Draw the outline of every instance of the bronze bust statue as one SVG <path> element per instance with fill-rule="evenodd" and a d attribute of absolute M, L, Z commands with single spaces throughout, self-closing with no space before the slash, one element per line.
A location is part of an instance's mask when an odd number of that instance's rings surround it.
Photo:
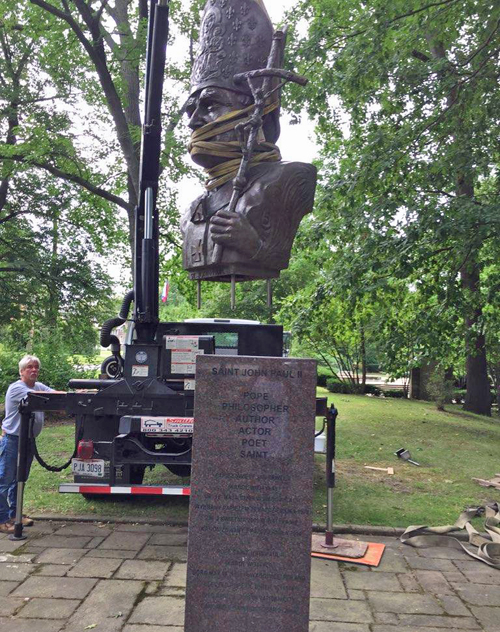
<path fill-rule="evenodd" d="M 279 137 L 279 115 L 281 79 L 302 81 L 300 77 L 281 70 L 284 52 L 284 35 L 281 31 L 274 34 L 272 24 L 261 0 L 208 0 L 202 19 L 199 54 L 194 65 L 191 81 L 191 94 L 186 106 L 190 127 L 193 131 L 190 150 L 193 161 L 204 168 L 208 175 L 205 193 L 191 204 L 180 223 L 184 238 L 183 263 L 192 280 L 239 281 L 276 278 L 288 266 L 292 245 L 301 220 L 313 207 L 316 182 L 316 169 L 312 164 L 283 162 L 278 148 L 275 144 Z"/>

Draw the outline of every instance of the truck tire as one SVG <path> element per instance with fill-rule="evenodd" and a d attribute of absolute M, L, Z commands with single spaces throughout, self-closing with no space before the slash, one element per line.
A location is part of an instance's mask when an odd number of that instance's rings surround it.
<path fill-rule="evenodd" d="M 107 377 L 111 379 L 115 379 L 119 378 L 123 376 L 123 365 L 116 356 L 110 356 L 103 361 L 101 365 L 101 373 L 107 375 Z"/>

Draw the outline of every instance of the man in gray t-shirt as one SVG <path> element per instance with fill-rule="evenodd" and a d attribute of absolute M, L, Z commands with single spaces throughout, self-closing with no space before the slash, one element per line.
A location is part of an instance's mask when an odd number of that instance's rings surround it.
<path fill-rule="evenodd" d="M 20 379 L 9 386 L 5 401 L 5 417 L 2 423 L 2 435 L 0 439 L 0 533 L 14 533 L 13 525 L 16 511 L 17 489 L 17 460 L 21 415 L 19 411 L 19 404 L 27 395 L 31 391 L 52 391 L 52 389 L 37 380 L 40 369 L 40 362 L 38 357 L 27 355 L 19 363 L 19 369 Z M 43 426 L 44 416 L 43 412 L 36 412 L 33 429 L 35 437 L 39 435 Z M 23 526 L 29 526 L 34 523 L 29 517 L 23 517 Z M 29 453 L 28 472 L 31 465 L 33 455 Z"/>

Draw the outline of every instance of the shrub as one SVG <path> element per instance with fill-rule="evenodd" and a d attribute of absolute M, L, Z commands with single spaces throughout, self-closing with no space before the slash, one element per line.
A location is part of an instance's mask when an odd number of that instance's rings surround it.
<path fill-rule="evenodd" d="M 32 350 L 28 351 L 24 348 L 20 348 L 6 336 L 4 343 L 0 347 L 0 399 L 4 399 L 8 386 L 19 378 L 18 364 L 20 359 L 27 354 L 34 355 L 40 358 L 41 366 L 40 381 L 57 390 L 66 390 L 70 379 L 79 378 L 96 377 L 96 372 L 87 370 L 82 367 L 76 366 L 68 350 L 68 346 L 60 335 L 54 332 L 47 332 L 41 339 L 34 342 Z"/>
<path fill-rule="evenodd" d="M 467 389 L 455 389 L 452 394 L 452 401 L 457 404 L 462 404 L 465 402 L 466 390 Z"/>
<path fill-rule="evenodd" d="M 368 384 L 366 384 L 364 388 L 364 393 L 367 394 L 371 394 L 376 396 L 380 396 L 382 394 L 382 390 L 378 387 L 374 385 Z"/>
<path fill-rule="evenodd" d="M 322 366 L 318 366 L 317 371 L 317 385 L 323 387 L 327 387 L 327 381 L 333 379 L 333 377 L 331 371 L 327 368 Z"/>
<path fill-rule="evenodd" d="M 379 397 L 382 393 L 382 390 L 376 386 L 367 384 L 364 388 L 360 385 L 356 386 L 349 382 L 343 382 L 333 379 L 328 379 L 326 385 L 326 387 L 330 392 L 340 394 L 371 394 Z"/>
<path fill-rule="evenodd" d="M 3 343 L 0 347 L 0 400 L 4 398 L 8 386 L 19 378 L 18 362 L 25 353 L 18 350 L 12 350 Z"/>
<path fill-rule="evenodd" d="M 383 391 L 384 396 L 387 398 L 407 398 L 407 396 L 406 392 L 402 389 L 390 389 L 392 390 L 387 390 Z"/>
<path fill-rule="evenodd" d="M 329 391 L 333 393 L 342 394 L 354 394 L 355 390 L 351 383 L 341 382 L 335 379 L 331 379 L 327 380 L 327 384 L 326 386 Z"/>

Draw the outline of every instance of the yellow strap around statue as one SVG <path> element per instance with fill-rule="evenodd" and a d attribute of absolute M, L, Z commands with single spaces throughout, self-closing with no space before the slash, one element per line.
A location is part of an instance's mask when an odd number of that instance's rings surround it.
<path fill-rule="evenodd" d="M 224 162 L 206 171 L 209 177 L 204 186 L 210 191 L 221 186 L 231 180 L 237 175 L 243 156 L 239 141 L 210 141 L 210 139 L 223 133 L 234 130 L 237 125 L 247 123 L 252 116 L 244 116 L 253 112 L 255 106 L 251 105 L 241 110 L 236 110 L 223 115 L 214 121 L 193 132 L 189 146 L 189 150 L 192 156 L 199 154 L 228 158 Z M 250 166 L 265 162 L 273 162 L 281 160 L 281 155 L 278 147 L 272 143 L 263 141 L 257 144 L 254 149 L 254 153 L 250 162 Z M 263 114 L 265 116 L 277 108 L 279 104 L 275 103 L 266 107 Z"/>

